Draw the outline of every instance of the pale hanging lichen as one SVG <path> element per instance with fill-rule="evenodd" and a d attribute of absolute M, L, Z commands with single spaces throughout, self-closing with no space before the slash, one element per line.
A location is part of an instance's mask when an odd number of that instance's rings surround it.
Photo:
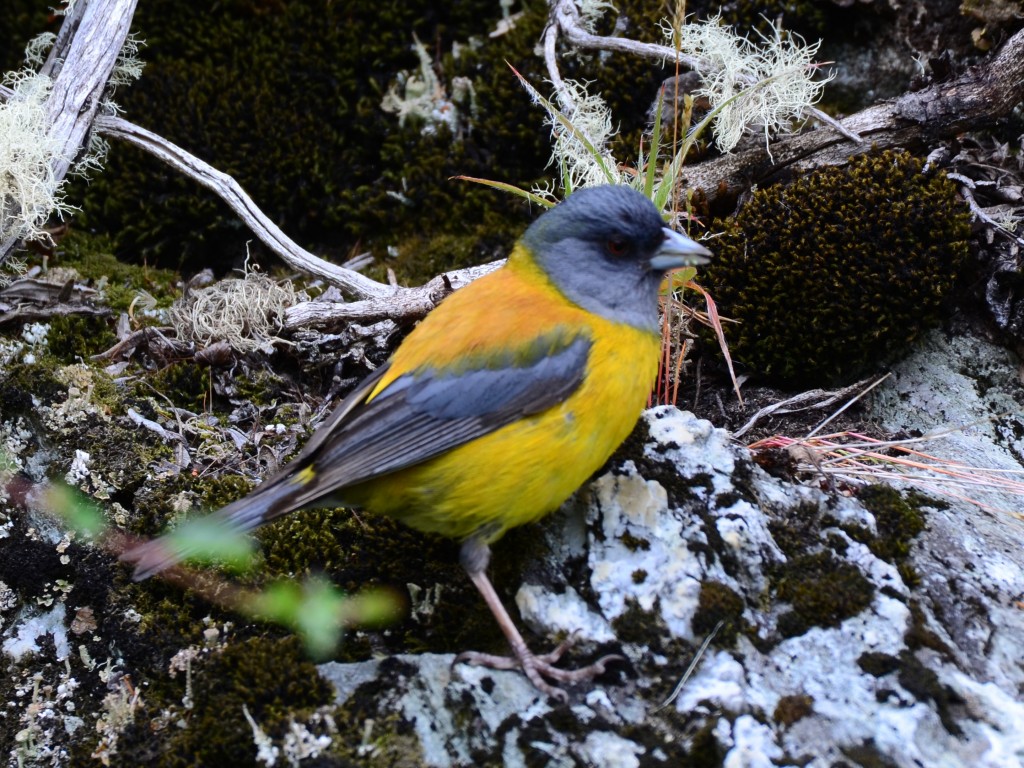
<path fill-rule="evenodd" d="M 30 40 L 25 49 L 26 68 L 4 74 L 1 83 L 11 91 L 0 104 L 0 245 L 20 240 L 52 243 L 52 238 L 44 227 L 52 216 L 62 219 L 76 208 L 65 200 L 64 181 L 55 176 L 53 167 L 68 160 L 62 141 L 51 133 L 47 105 L 52 89 L 51 78 L 34 70 L 42 67 L 56 39 L 52 33 L 44 33 Z M 108 114 L 115 114 L 120 110 L 109 98 L 117 86 L 127 84 L 139 77 L 143 66 L 137 55 L 140 42 L 134 35 L 128 35 L 110 78 L 101 110 Z M 94 130 L 89 137 L 86 149 L 70 165 L 69 173 L 80 176 L 101 168 L 108 145 Z M 5 266 L 6 273 L 17 268 L 18 262 L 10 259 Z M 65 12 L 70 12 L 70 2 Z"/>
<path fill-rule="evenodd" d="M 25 48 L 25 61 L 31 67 L 39 68 L 43 65 L 46 55 L 52 47 L 56 40 L 56 35 L 51 32 L 44 32 L 31 39 Z"/>
<path fill-rule="evenodd" d="M 551 127 L 552 155 L 550 163 L 559 169 L 562 186 L 573 189 L 610 183 L 626 183 L 629 178 L 618 170 L 618 163 L 608 148 L 608 143 L 616 134 L 610 109 L 600 96 L 588 93 L 585 85 L 573 80 L 562 80 L 563 87 L 558 95 L 560 99 L 567 96 L 573 107 L 571 119 L 566 118 L 555 106 L 553 102 L 543 98 L 537 90 L 522 78 L 521 82 L 533 101 L 547 111 L 546 124 Z M 534 191 L 542 196 L 554 199 L 551 189 L 538 188 Z"/>
<path fill-rule="evenodd" d="M 693 95 L 708 98 L 712 109 L 718 111 L 714 126 L 715 142 L 722 151 L 731 151 L 746 132 L 762 132 L 767 142 L 773 134 L 788 132 L 806 109 L 817 102 L 829 77 L 815 79 L 814 59 L 820 43 L 807 44 L 798 36 L 773 25 L 769 34 L 759 32 L 761 44 L 739 36 L 730 28 L 721 25 L 718 16 L 700 22 L 690 22 L 674 27 L 666 22 L 662 27 L 669 44 L 700 61 L 703 87 Z"/>
<path fill-rule="evenodd" d="M 53 162 L 61 153 L 62 143 L 49 135 L 46 102 L 52 85 L 48 77 L 23 70 L 6 74 L 2 82 L 13 91 L 7 101 L 0 103 L 0 243 L 13 239 L 50 241 L 50 236 L 43 228 L 50 216 L 54 214 L 61 218 L 74 208 L 65 200 L 60 182 L 54 177 Z"/>

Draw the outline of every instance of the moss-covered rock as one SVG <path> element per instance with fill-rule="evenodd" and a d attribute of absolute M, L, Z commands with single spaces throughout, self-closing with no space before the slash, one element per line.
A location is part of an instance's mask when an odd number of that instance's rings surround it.
<path fill-rule="evenodd" d="M 857 493 L 858 500 L 874 515 L 876 531 L 873 533 L 862 527 L 847 525 L 843 529 L 850 537 L 867 545 L 876 556 L 896 565 L 904 582 L 911 587 L 917 586 L 921 579 L 909 560 L 913 540 L 926 529 L 923 506 L 946 508 L 946 503 L 913 492 L 902 494 L 891 486 L 876 484 L 860 489 Z"/>
<path fill-rule="evenodd" d="M 920 160 L 906 153 L 885 152 L 858 156 L 845 167 L 820 170 L 789 184 L 758 190 L 732 220 L 717 222 L 712 228 L 722 230 L 714 260 L 703 275 L 723 314 L 740 322 L 725 325 L 732 356 L 767 378 L 799 385 L 825 384 L 849 379 L 905 347 L 939 318 L 940 307 L 952 288 L 967 252 L 970 214 L 945 175 L 925 174 Z"/>
<path fill-rule="evenodd" d="M 840 560 L 827 551 L 799 556 L 774 569 L 774 590 L 777 598 L 791 604 L 792 611 L 780 615 L 778 623 L 779 633 L 784 637 L 794 637 L 802 634 L 813 626 L 828 627 L 838 626 L 843 620 L 859 613 L 870 604 L 875 592 L 874 586 L 853 564 Z"/>

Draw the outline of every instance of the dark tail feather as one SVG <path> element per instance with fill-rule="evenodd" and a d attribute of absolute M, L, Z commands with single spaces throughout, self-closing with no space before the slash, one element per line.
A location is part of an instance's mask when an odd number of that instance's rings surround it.
<path fill-rule="evenodd" d="M 217 536 L 240 536 L 281 515 L 294 510 L 294 498 L 304 485 L 290 473 L 277 480 L 269 481 L 247 496 L 224 507 L 208 517 L 208 521 L 221 530 Z M 166 534 L 158 538 L 144 542 L 122 553 L 119 560 L 135 564 L 133 580 L 140 581 L 176 565 L 196 553 L 201 547 L 177 541 L 173 534 Z"/>

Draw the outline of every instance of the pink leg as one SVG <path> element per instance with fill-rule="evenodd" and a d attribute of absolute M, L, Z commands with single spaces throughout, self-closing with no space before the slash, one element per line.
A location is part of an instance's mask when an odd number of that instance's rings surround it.
<path fill-rule="evenodd" d="M 532 653 L 503 605 L 486 574 L 486 569 L 490 556 L 489 546 L 477 539 L 469 539 L 463 544 L 461 560 L 470 578 L 479 591 L 498 623 L 510 645 L 514 656 L 507 657 L 475 652 L 464 652 L 457 657 L 456 661 L 498 669 L 512 669 L 519 667 L 535 687 L 546 694 L 563 702 L 569 698 L 563 689 L 550 685 L 544 677 L 560 682 L 572 684 L 590 679 L 604 672 L 607 662 L 624 659 L 618 655 L 608 655 L 589 666 L 575 670 L 565 670 L 553 666 L 571 644 L 571 638 L 563 642 L 549 654 L 537 655 Z"/>

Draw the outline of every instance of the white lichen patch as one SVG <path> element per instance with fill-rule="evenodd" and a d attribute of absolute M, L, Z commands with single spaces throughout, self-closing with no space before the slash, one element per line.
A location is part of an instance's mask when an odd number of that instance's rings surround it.
<path fill-rule="evenodd" d="M 607 731 L 595 731 L 588 734 L 581 744 L 575 750 L 576 754 L 588 765 L 597 765 L 617 766 L 621 768 L 638 768 L 642 765 L 641 760 L 646 751 L 644 747 L 613 732 Z"/>
<path fill-rule="evenodd" d="M 322 713 L 314 713 L 306 723 L 291 720 L 287 731 L 279 745 L 268 735 L 251 715 L 247 708 L 243 706 L 243 713 L 253 732 L 253 740 L 257 750 L 256 761 L 268 767 L 278 765 L 279 761 L 293 768 L 300 766 L 304 760 L 315 759 L 330 748 L 336 728 L 333 720 L 329 715 Z"/>
<path fill-rule="evenodd" d="M 54 377 L 67 388 L 67 398 L 61 402 L 39 407 L 38 412 L 48 428 L 59 434 L 64 431 L 71 425 L 78 425 L 93 417 L 103 420 L 109 419 L 103 408 L 93 402 L 94 378 L 95 372 L 84 364 L 72 364 L 57 370 Z"/>
<path fill-rule="evenodd" d="M 706 97 L 717 114 L 713 130 L 719 148 L 727 152 L 736 146 L 746 132 L 760 132 L 768 142 L 773 135 L 788 131 L 794 122 L 803 116 L 804 111 L 818 101 L 829 78 L 816 77 L 814 61 L 820 43 L 806 44 L 797 34 L 784 34 L 780 27 L 772 26 L 770 34 L 759 33 L 761 40 L 757 42 L 740 36 L 729 27 L 722 26 L 717 16 L 700 22 L 694 21 L 675 28 L 668 24 L 663 25 L 663 31 L 670 46 L 678 43 L 680 50 L 700 60 L 704 86 L 694 94 Z"/>
<path fill-rule="evenodd" d="M 65 475 L 65 480 L 69 485 L 76 486 L 82 483 L 89 478 L 91 457 L 89 453 L 80 449 L 76 449 L 74 458 L 70 468 Z"/>
<path fill-rule="evenodd" d="M 81 685 L 65 666 L 55 681 L 47 679 L 42 673 L 28 674 L 9 671 L 15 678 L 13 700 L 8 703 L 5 715 L 14 718 L 18 728 L 8 755 L 9 765 L 67 766 L 70 757 L 65 747 L 67 734 L 72 734 L 84 725 L 84 719 L 76 714 L 75 695 Z"/>
<path fill-rule="evenodd" d="M 71 651 L 66 624 L 66 609 L 63 603 L 59 602 L 47 611 L 26 610 L 18 619 L 11 628 L 4 633 L 5 638 L 0 646 L 5 654 L 15 661 L 19 661 L 27 655 L 41 653 L 40 641 L 47 637 L 52 641 L 57 661 L 66 659 Z"/>
<path fill-rule="evenodd" d="M 464 131 L 469 130 L 469 120 L 477 116 L 476 94 L 471 79 L 464 77 L 456 77 L 451 80 L 450 92 L 438 76 L 428 51 L 414 34 L 413 49 L 419 61 L 419 70 L 399 72 L 382 99 L 381 108 L 385 111 L 396 115 L 401 126 L 412 120 L 422 125 L 421 132 L 425 135 L 434 135 L 441 126 L 446 126 L 452 136 L 457 137 Z M 456 42 L 453 46 L 453 53 L 457 54 L 459 46 Z"/>
<path fill-rule="evenodd" d="M 21 335 L 22 339 L 29 345 L 34 347 L 44 344 L 47 340 L 50 326 L 49 323 L 41 323 L 36 322 L 23 324 Z"/>
<path fill-rule="evenodd" d="M 550 634 L 598 643 L 613 642 L 615 636 L 608 621 L 605 617 L 590 609 L 575 589 L 570 586 L 563 593 L 555 594 L 537 585 L 524 584 L 516 593 L 516 604 L 523 619 L 529 626 L 542 627 Z"/>
<path fill-rule="evenodd" d="M 645 611 L 659 610 L 662 618 L 673 633 L 683 637 L 691 636 L 690 622 L 697 606 L 703 567 L 698 558 L 684 546 L 688 538 L 700 536 L 697 526 L 682 517 L 668 514 L 667 494 L 658 482 L 645 480 L 636 473 L 630 462 L 624 469 L 628 474 L 607 474 L 597 479 L 590 488 L 593 516 L 590 520 L 602 530 L 602 537 L 592 537 L 589 559 L 592 586 L 598 597 L 602 613 L 609 620 L 619 618 L 633 603 Z"/>
<path fill-rule="evenodd" d="M 5 488 L 7 484 L 6 479 L 24 468 L 25 455 L 32 443 L 33 436 L 24 418 L 19 416 L 10 421 L 0 422 L 0 482 L 0 488 Z M 0 489 L 0 499 L 5 492 Z"/>

